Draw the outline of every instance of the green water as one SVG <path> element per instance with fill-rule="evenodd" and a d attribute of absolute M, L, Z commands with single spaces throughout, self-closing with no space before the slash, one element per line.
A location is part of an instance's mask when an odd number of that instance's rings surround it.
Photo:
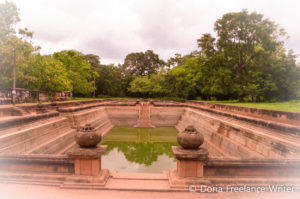
<path fill-rule="evenodd" d="M 102 168 L 111 170 L 115 170 L 119 172 L 149 173 L 161 173 L 161 172 L 176 168 L 176 160 L 173 156 L 171 149 L 171 146 L 178 145 L 176 140 L 177 130 L 173 127 L 142 128 L 126 127 L 114 127 L 104 138 L 100 145 L 108 145 L 108 149 L 102 158 Z"/>

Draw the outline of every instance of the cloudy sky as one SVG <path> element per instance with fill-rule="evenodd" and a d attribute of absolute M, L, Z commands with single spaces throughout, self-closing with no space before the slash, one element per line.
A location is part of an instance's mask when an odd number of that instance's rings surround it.
<path fill-rule="evenodd" d="M 215 35 L 213 28 L 214 22 L 228 12 L 236 12 L 245 9 L 262 13 L 266 17 L 277 23 L 286 30 L 290 37 L 286 42 L 286 49 L 293 49 L 296 54 L 300 54 L 300 0 L 266 0 L 10 0 L 16 3 L 21 17 L 20 27 L 25 27 L 34 32 L 33 43 L 42 47 L 41 54 L 49 54 L 57 51 L 69 49 L 75 49 L 85 54 L 92 53 L 100 56 L 102 64 L 119 63 L 123 63 L 127 53 L 145 51 L 150 48 L 163 59 L 166 60 L 176 53 L 186 54 L 198 48 L 196 41 L 204 33 L 211 33 Z"/>

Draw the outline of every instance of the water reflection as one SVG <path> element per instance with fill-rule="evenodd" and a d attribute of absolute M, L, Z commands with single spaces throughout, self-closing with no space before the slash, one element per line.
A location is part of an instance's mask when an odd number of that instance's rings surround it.
<path fill-rule="evenodd" d="M 173 127 L 162 127 L 149 129 L 145 128 L 121 127 L 115 127 L 103 140 L 100 144 L 108 145 L 108 149 L 103 158 L 103 168 L 108 168 L 112 170 L 117 170 L 123 172 L 146 172 L 150 173 L 157 172 L 162 172 L 162 171 L 176 168 L 176 163 L 171 150 L 171 146 L 177 145 L 176 136 L 178 131 Z"/>

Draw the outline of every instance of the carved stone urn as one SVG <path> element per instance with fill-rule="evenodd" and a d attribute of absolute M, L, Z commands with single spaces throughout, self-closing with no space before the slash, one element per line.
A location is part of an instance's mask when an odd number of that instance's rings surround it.
<path fill-rule="evenodd" d="M 78 128 L 75 136 L 75 140 L 78 145 L 80 145 L 80 147 L 96 147 L 99 142 L 100 142 L 102 138 L 100 134 L 96 133 L 95 129 L 90 124 L 86 124 L 84 127 L 80 127 Z"/>
<path fill-rule="evenodd" d="M 185 149 L 197 149 L 203 144 L 204 140 L 204 139 L 203 135 L 196 130 L 193 126 L 189 126 L 185 128 L 185 130 L 179 133 L 178 132 L 177 139 L 178 143 Z"/>

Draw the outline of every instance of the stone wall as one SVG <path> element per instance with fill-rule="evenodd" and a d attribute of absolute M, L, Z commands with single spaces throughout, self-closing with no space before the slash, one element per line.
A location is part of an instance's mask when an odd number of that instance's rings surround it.
<path fill-rule="evenodd" d="M 44 174 L 70 174 L 74 173 L 74 161 L 66 155 L 57 155 L 55 156 L 51 155 L 47 155 L 28 155 L 6 156 L 0 156 L 0 171 L 5 171 L 7 174 L 7 178 L 11 177 L 14 174 L 10 172 L 23 172 L 24 174 L 29 173 L 27 177 L 32 178 L 32 174 L 29 172 Z M 40 180 L 44 180 L 45 176 L 42 176 Z"/>
<path fill-rule="evenodd" d="M 87 124 L 91 124 L 97 131 L 103 135 L 107 133 L 112 129 L 114 125 L 113 124 L 108 116 L 107 111 L 105 107 L 100 107 L 102 108 L 97 108 L 85 110 L 77 112 L 70 112 L 63 115 L 69 119 L 70 125 L 74 128 L 85 126 Z"/>
<path fill-rule="evenodd" d="M 250 160 L 252 159 L 246 160 L 241 160 L 219 159 L 209 159 L 206 163 L 204 169 L 204 176 L 208 177 L 219 176 L 228 177 L 233 176 L 238 177 L 243 177 L 245 178 L 250 176 L 255 177 L 260 176 L 266 183 L 264 184 L 270 184 L 274 183 L 274 177 L 294 177 L 291 179 L 295 179 L 296 177 L 300 177 L 300 164 L 299 160 L 280 160 L 270 159 Z M 238 184 L 238 179 L 231 179 L 229 178 L 227 183 L 230 184 L 231 180 Z M 244 178 L 240 178 L 241 181 Z M 273 177 L 273 182 L 271 181 Z M 283 179 L 287 180 L 288 178 Z M 293 184 L 296 182 L 292 182 Z"/>
<path fill-rule="evenodd" d="M 155 125 L 156 126 L 175 126 L 177 123 L 180 117 L 183 113 L 184 112 L 184 108 L 163 107 L 162 107 L 151 107 L 150 110 L 150 116 L 151 124 Z"/>
<path fill-rule="evenodd" d="M 247 116 L 275 121 L 287 123 L 300 126 L 300 113 L 273 110 L 263 109 L 254 108 L 238 106 L 221 104 L 217 104 L 205 102 L 189 101 L 190 104 L 200 105 L 210 108 L 208 107 L 213 107 L 213 109 L 241 114 Z"/>
<path fill-rule="evenodd" d="M 136 107 L 127 107 L 123 106 L 125 107 L 106 107 L 106 110 L 109 118 L 112 123 L 116 126 L 133 126 L 137 124 L 137 121 L 139 117 L 139 109 Z"/>
<path fill-rule="evenodd" d="M 204 147 L 208 148 L 212 156 L 224 156 L 230 158 L 263 158 L 268 157 L 272 158 L 291 157 L 295 157 L 299 152 L 299 146 L 296 144 L 291 144 L 289 141 L 276 136 L 275 131 L 273 135 L 267 130 L 262 128 L 258 129 L 251 128 L 251 125 L 247 125 L 234 121 L 230 122 L 230 120 L 227 121 L 201 111 L 193 110 L 195 109 L 186 108 L 184 113 L 176 126 L 179 131 L 182 131 L 187 125 L 194 125 L 196 129 L 204 134 L 206 140 L 204 144 Z"/>

